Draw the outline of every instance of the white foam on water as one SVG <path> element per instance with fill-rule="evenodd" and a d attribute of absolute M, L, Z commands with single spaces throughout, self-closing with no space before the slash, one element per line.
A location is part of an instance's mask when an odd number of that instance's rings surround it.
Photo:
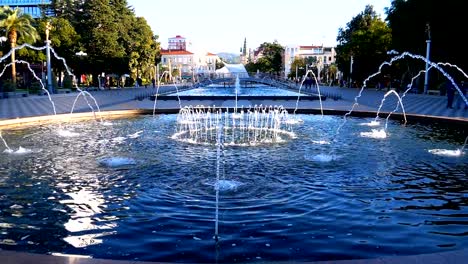
<path fill-rule="evenodd" d="M 8 149 L 4 150 L 4 153 L 16 155 L 23 155 L 28 154 L 34 152 L 30 149 L 24 148 L 20 146 L 18 149 L 19 150 Z"/>
<path fill-rule="evenodd" d="M 313 140 L 312 143 L 322 145 L 327 145 L 332 144 L 328 141 L 322 140 L 316 141 L 318 140 Z"/>
<path fill-rule="evenodd" d="M 236 190 L 242 183 L 237 181 L 231 180 L 219 180 L 218 183 L 215 183 L 215 190 L 217 186 L 219 189 L 219 191 L 229 191 Z"/>
<path fill-rule="evenodd" d="M 376 130 L 378 129 L 372 129 L 372 131 L 370 132 L 362 132 L 360 133 L 361 137 L 364 137 L 378 139 L 382 139 L 387 138 L 387 134 L 384 129 Z"/>
<path fill-rule="evenodd" d="M 330 162 L 337 159 L 337 157 L 332 155 L 324 154 L 317 154 L 319 155 L 310 156 L 306 155 L 305 158 L 308 160 L 316 162 L 320 162 L 324 163 L 326 162 Z"/>
<path fill-rule="evenodd" d="M 99 159 L 98 163 L 104 166 L 113 168 L 125 166 L 134 165 L 136 164 L 136 161 L 134 159 L 125 157 L 112 157 L 108 158 Z"/>
<path fill-rule="evenodd" d="M 458 157 L 464 154 L 460 149 L 455 150 L 441 149 L 432 149 L 428 150 L 429 153 L 440 156 L 454 157 Z"/>
<path fill-rule="evenodd" d="M 292 118 L 287 120 L 286 119 L 285 124 L 289 124 L 293 125 L 296 124 L 300 124 L 304 122 L 302 119 L 296 118 Z"/>
<path fill-rule="evenodd" d="M 57 132 L 58 135 L 62 137 L 75 137 L 79 136 L 79 133 L 74 132 L 62 129 L 59 129 Z"/>
<path fill-rule="evenodd" d="M 364 123 L 360 123 L 360 125 L 372 127 L 375 127 L 380 125 L 380 122 L 378 121 L 370 121 L 372 122 Z"/>
<path fill-rule="evenodd" d="M 126 137 L 114 137 L 116 138 L 112 138 L 112 142 L 115 143 L 123 143 L 126 139 Z"/>
<path fill-rule="evenodd" d="M 140 137 L 141 133 L 143 133 L 143 131 L 139 131 L 133 134 L 128 135 L 128 137 L 134 139 Z"/>
<path fill-rule="evenodd" d="M 104 126 L 112 126 L 113 124 L 114 123 L 107 121 L 105 121 L 100 123 Z"/>

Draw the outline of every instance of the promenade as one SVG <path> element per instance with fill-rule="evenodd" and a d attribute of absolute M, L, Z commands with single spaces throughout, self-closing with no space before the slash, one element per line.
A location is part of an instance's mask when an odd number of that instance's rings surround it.
<path fill-rule="evenodd" d="M 0 120 L 59 114 L 76 113 L 95 111 L 132 110 L 152 110 L 154 106 L 154 101 L 148 99 L 148 96 L 157 93 L 155 88 L 126 88 L 97 91 L 89 91 L 90 96 L 85 97 L 76 92 L 65 94 L 53 94 L 50 99 L 45 95 L 40 96 L 36 95 L 25 97 L 0 99 Z M 365 111 L 376 112 L 381 104 L 386 91 L 378 91 L 374 89 L 364 89 L 360 97 L 356 98 L 359 93 L 359 89 L 322 86 L 321 91 L 325 94 L 339 95 L 342 99 L 336 100 L 329 98 L 321 102 L 324 110 L 330 110 L 349 111 L 357 98 L 357 104 L 353 111 Z M 415 94 L 408 94 L 402 98 L 404 110 L 407 114 L 453 118 L 468 121 L 468 111 L 462 107 L 457 109 L 456 99 L 451 110 L 446 108 L 447 100 L 446 96 Z M 238 107 L 246 107 L 260 105 L 266 106 L 273 105 L 281 105 L 288 109 L 299 109 L 321 109 L 319 100 L 311 101 L 282 100 L 256 100 L 238 100 Z M 177 109 L 181 106 L 198 105 L 225 107 L 234 107 L 236 101 L 210 100 L 182 100 L 179 105 L 179 100 L 157 100 L 157 109 Z M 385 100 L 380 112 L 392 112 L 398 104 L 398 97 L 391 93 Z M 159 93 L 175 91 L 174 85 L 160 86 Z M 399 107 L 398 113 L 402 113 L 403 108 Z"/>

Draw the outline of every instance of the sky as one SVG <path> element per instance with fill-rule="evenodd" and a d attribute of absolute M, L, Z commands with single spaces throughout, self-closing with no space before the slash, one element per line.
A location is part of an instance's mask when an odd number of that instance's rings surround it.
<path fill-rule="evenodd" d="M 246 38 L 247 44 L 247 49 L 257 49 L 262 43 L 276 41 L 282 45 L 315 45 L 336 46 L 336 38 L 339 28 L 345 28 L 347 23 L 354 17 L 364 11 L 366 5 L 372 5 L 383 20 L 386 16 L 384 9 L 391 6 L 391 0 L 229 0 L 178 0 L 174 1 L 164 0 L 127 0 L 129 5 L 135 10 L 135 14 L 146 19 L 154 34 L 159 36 L 162 48 L 167 48 L 168 38 L 180 35 L 186 38 L 188 45 L 187 50 L 194 52 L 205 52 L 218 53 L 222 52 L 239 53 Z"/>

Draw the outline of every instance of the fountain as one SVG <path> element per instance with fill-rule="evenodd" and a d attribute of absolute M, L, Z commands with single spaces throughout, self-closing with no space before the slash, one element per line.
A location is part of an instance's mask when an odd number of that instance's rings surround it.
<path fill-rule="evenodd" d="M 468 157 L 464 153 L 467 142 L 466 131 L 440 124 L 425 124 L 407 121 L 404 105 L 404 95 L 389 91 L 384 96 L 375 116 L 357 118 L 352 116 L 355 104 L 345 116 L 321 115 L 304 114 L 296 108 L 260 105 L 244 107 L 225 108 L 201 105 L 181 107 L 178 114 L 155 114 L 156 100 L 151 110 L 154 115 L 123 118 L 108 121 L 104 130 L 94 122 L 72 122 L 66 125 L 74 137 L 51 137 L 57 130 L 56 124 L 4 129 L 0 136 L 5 150 L 0 153 L 0 248 L 43 254 L 76 255 L 112 259 L 173 262 L 227 262 L 310 261 L 348 259 L 364 259 L 440 252 L 468 248 L 466 236 L 468 206 L 465 200 Z M 387 115 L 384 128 L 369 132 L 369 128 L 378 128 L 382 105 L 389 95 L 399 98 L 394 113 L 401 107 L 405 125 Z M 430 62 L 433 68 L 442 69 L 440 64 Z M 23 151 L 13 151 L 15 146 L 22 146 Z M 356 105 L 364 87 L 355 100 Z"/>

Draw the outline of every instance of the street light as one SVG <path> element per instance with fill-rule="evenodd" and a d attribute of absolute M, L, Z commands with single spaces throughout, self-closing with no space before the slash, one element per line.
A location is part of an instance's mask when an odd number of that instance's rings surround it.
<path fill-rule="evenodd" d="M 353 55 L 351 55 L 350 62 L 350 69 L 349 84 L 350 89 L 352 86 L 352 79 L 353 63 Z"/>
<path fill-rule="evenodd" d="M 51 42 L 49 39 L 49 34 L 52 27 L 49 21 L 48 21 L 46 25 L 46 42 L 45 40 L 46 45 L 46 49 L 47 65 L 47 88 L 49 92 L 49 93 L 53 93 L 52 77 L 51 66 L 50 46 Z"/>
<path fill-rule="evenodd" d="M 428 75 L 429 67 L 430 51 L 431 37 L 430 26 L 428 22 L 426 25 L 426 32 L 427 36 L 426 45 L 426 56 L 425 73 L 424 90 L 424 94 L 427 94 L 428 89 L 429 73 Z"/>

